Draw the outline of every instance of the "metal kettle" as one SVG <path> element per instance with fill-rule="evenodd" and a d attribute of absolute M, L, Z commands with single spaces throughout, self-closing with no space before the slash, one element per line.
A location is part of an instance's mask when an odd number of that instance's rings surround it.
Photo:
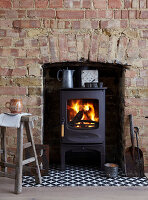
<path fill-rule="evenodd" d="M 58 81 L 62 81 L 62 88 L 73 88 L 73 74 L 75 70 L 69 70 L 68 68 L 65 70 L 66 69 L 60 70 L 57 72 L 57 77 Z M 60 78 L 60 71 L 62 74 L 62 78 Z"/>

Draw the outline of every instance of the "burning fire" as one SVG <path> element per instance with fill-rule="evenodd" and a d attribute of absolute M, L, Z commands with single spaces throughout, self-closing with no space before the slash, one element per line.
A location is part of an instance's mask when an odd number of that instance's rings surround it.
<path fill-rule="evenodd" d="M 69 121 L 73 120 L 73 119 L 77 114 L 77 112 L 78 114 L 81 110 L 83 114 L 81 120 L 85 120 L 98 122 L 99 120 L 99 118 L 96 113 L 97 111 L 98 113 L 97 109 L 95 113 L 94 103 L 88 101 L 88 102 L 81 100 L 70 100 L 70 105 L 67 106 L 68 111 L 69 115 Z"/>

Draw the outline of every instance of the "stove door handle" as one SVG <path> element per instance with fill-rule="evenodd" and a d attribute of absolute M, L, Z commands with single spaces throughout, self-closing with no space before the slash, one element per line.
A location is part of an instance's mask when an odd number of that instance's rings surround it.
<path fill-rule="evenodd" d="M 64 122 L 62 122 L 61 127 L 61 137 L 64 137 Z"/>

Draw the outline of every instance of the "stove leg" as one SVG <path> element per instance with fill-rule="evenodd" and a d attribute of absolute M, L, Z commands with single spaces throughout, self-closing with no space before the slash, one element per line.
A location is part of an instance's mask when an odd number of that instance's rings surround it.
<path fill-rule="evenodd" d="M 105 155 L 101 154 L 101 170 L 104 171 L 104 167 L 105 161 L 104 156 Z"/>
<path fill-rule="evenodd" d="M 61 149 L 61 169 L 62 171 L 65 170 L 65 151 L 62 147 Z"/>
<path fill-rule="evenodd" d="M 106 148 L 102 147 L 102 151 L 100 152 L 101 154 L 101 170 L 104 171 L 105 157 L 105 149 Z M 104 145 L 103 144 L 103 146 L 104 146 Z"/>

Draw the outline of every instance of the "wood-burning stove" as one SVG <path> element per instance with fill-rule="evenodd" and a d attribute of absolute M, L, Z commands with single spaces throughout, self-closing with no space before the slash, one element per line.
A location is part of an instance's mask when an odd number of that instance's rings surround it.
<path fill-rule="evenodd" d="M 102 88 L 82 88 L 60 89 L 60 103 L 61 109 L 60 113 L 61 127 L 61 167 L 64 171 L 65 167 L 65 155 L 67 151 L 78 152 L 85 152 L 96 151 L 100 153 L 101 162 L 100 165 L 101 169 L 103 169 L 105 160 L 105 92 L 106 88 L 100 87 Z"/>

